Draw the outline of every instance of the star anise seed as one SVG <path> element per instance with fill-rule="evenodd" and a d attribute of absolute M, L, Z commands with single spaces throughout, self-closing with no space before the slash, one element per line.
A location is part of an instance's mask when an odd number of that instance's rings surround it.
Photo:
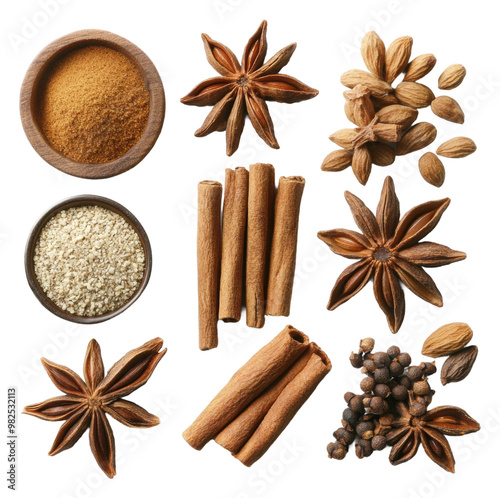
<path fill-rule="evenodd" d="M 420 298 L 438 307 L 442 306 L 442 296 L 431 277 L 424 271 L 423 267 L 438 267 L 465 259 L 467 254 L 437 243 L 420 241 L 434 229 L 450 202 L 449 198 L 421 204 L 408 211 L 400 220 L 399 203 L 392 178 L 386 177 L 375 216 L 358 197 L 346 191 L 345 195 L 355 221 L 362 233 L 344 229 L 337 229 L 318 232 L 318 237 L 327 244 L 333 252 L 344 257 L 359 260 L 341 273 L 331 293 L 327 308 L 332 311 L 358 293 L 373 278 L 375 299 L 386 316 L 390 330 L 395 333 L 400 329 L 405 313 L 405 300 L 401 282 Z"/>
<path fill-rule="evenodd" d="M 267 40 L 266 36 L 267 22 L 263 21 L 256 32 L 249 40 L 244 50 L 241 66 L 232 50 L 203 33 L 202 37 L 208 62 L 222 76 L 208 79 L 199 84 L 187 95 L 180 100 L 183 104 L 201 106 L 214 106 L 201 126 L 194 135 L 198 137 L 205 136 L 215 131 L 226 131 L 226 152 L 230 157 L 238 148 L 247 114 L 255 130 L 265 143 L 273 148 L 280 148 L 275 136 L 273 123 L 265 100 L 286 103 L 295 103 L 315 97 L 319 92 L 290 76 L 278 73 L 289 61 L 296 47 L 296 43 L 283 48 L 264 64 L 267 51 Z"/>
<path fill-rule="evenodd" d="M 65 421 L 59 430 L 49 454 L 54 455 L 72 447 L 80 438 L 86 430 L 90 427 L 90 447 L 99 466 L 110 479 L 116 474 L 115 461 L 115 445 L 112 429 L 107 419 L 106 413 L 129 427 L 151 427 L 160 423 L 159 418 L 134 403 L 121 399 L 136 390 L 148 381 L 159 362 L 166 352 L 166 348 L 160 352 L 163 342 L 160 338 L 156 338 L 131 351 L 111 367 L 106 376 L 99 345 L 95 339 L 91 340 L 87 348 L 83 368 L 85 382 L 80 376 L 70 369 L 42 358 L 42 363 L 53 383 L 66 395 L 52 398 L 43 402 L 25 407 L 23 412 L 48 421 Z"/>

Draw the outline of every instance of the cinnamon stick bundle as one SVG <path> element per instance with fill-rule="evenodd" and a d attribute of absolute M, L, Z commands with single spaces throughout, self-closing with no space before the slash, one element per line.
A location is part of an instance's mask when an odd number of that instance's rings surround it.
<path fill-rule="evenodd" d="M 210 403 L 189 428 L 184 431 L 183 437 L 192 447 L 199 450 L 219 433 L 233 420 L 259 395 L 294 363 L 308 346 L 309 342 L 306 335 L 289 325 L 270 342 L 259 351 L 242 367 L 235 373 L 228 383 Z"/>
<path fill-rule="evenodd" d="M 245 240 L 247 217 L 249 172 L 244 167 L 238 167 L 234 170 L 226 168 L 222 231 L 222 253 L 220 287 L 219 319 L 225 322 L 236 322 L 240 320 L 241 314 L 243 286 L 243 275 Z"/>
<path fill-rule="evenodd" d="M 203 181 L 198 184 L 198 210 L 197 243 L 198 289 L 199 315 L 199 349 L 206 350 L 217 347 L 218 343 L 217 326 L 219 307 L 219 282 L 221 251 L 221 208 L 222 186 L 219 182 L 211 181 Z"/>
<path fill-rule="evenodd" d="M 246 320 L 249 327 L 263 328 L 265 320 L 265 307 L 267 272 L 267 262 L 270 249 L 270 233 L 269 224 L 273 217 L 272 209 L 274 204 L 275 187 L 274 170 L 273 165 L 257 163 L 250 166 L 249 179 L 247 244 L 246 267 Z"/>
<path fill-rule="evenodd" d="M 289 316 L 296 262 L 299 216 L 301 200 L 305 184 L 305 178 L 298 176 L 280 178 L 275 207 L 274 232 L 273 232 L 269 271 L 269 277 L 267 293 L 266 314 L 276 316 Z"/>
<path fill-rule="evenodd" d="M 289 325 L 272 341 L 251 358 L 234 376 L 183 435 L 187 442 L 196 449 L 200 449 L 212 438 L 229 451 L 245 465 L 250 466 L 262 456 L 281 433 L 327 373 L 331 370 L 331 364 L 326 354 L 315 343 L 310 343 L 306 336 Z"/>

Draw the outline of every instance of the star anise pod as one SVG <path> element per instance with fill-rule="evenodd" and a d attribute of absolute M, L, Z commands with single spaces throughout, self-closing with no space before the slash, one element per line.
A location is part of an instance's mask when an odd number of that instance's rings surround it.
<path fill-rule="evenodd" d="M 90 427 L 90 447 L 99 466 L 110 479 L 116 474 L 115 463 L 115 446 L 113 433 L 106 414 L 127 426 L 141 428 L 151 427 L 160 423 L 159 418 L 132 402 L 122 399 L 143 385 L 148 381 L 157 365 L 166 352 L 166 348 L 160 352 L 163 342 L 160 338 L 156 338 L 131 351 L 111 367 L 106 376 L 103 364 L 99 345 L 95 339 L 91 340 L 87 348 L 83 368 L 85 382 L 80 376 L 70 369 L 42 358 L 41 361 L 51 380 L 65 395 L 52 398 L 37 404 L 26 406 L 23 412 L 48 421 L 65 421 L 59 430 L 49 454 L 52 456 L 72 447 L 80 438 L 86 430 Z"/>
<path fill-rule="evenodd" d="M 260 137 L 272 148 L 280 148 L 275 136 L 273 123 L 265 100 L 287 103 L 294 103 L 315 97 L 319 92 L 292 77 L 278 73 L 289 61 L 296 47 L 295 43 L 283 48 L 264 64 L 267 51 L 267 40 L 266 36 L 267 22 L 263 21 L 256 32 L 249 40 L 244 50 L 241 65 L 232 51 L 227 47 L 212 39 L 207 34 L 202 34 L 206 55 L 209 63 L 221 76 L 208 79 L 199 84 L 186 96 L 181 99 L 183 104 L 201 106 L 214 106 L 202 125 L 194 134 L 198 137 L 205 136 L 215 131 L 226 131 L 226 155 L 231 155 L 237 150 L 244 126 L 245 116 L 248 115 L 253 126 Z"/>
<path fill-rule="evenodd" d="M 392 424 L 393 430 L 387 434 L 387 443 L 393 446 L 389 458 L 391 464 L 396 465 L 409 461 L 417 452 L 421 443 L 427 455 L 437 464 L 449 472 L 454 472 L 454 466 L 455 462 L 451 448 L 445 436 L 458 436 L 478 431 L 480 427 L 479 423 L 471 417 L 463 410 L 454 406 L 440 406 L 428 411 L 420 417 L 411 415 L 408 405 L 404 402 L 397 402 L 396 409 L 398 416 Z"/>
<path fill-rule="evenodd" d="M 318 232 L 318 237 L 326 243 L 333 252 L 347 258 L 360 260 L 346 268 L 339 277 L 331 293 L 327 308 L 332 311 L 358 293 L 369 281 L 373 279 L 375 297 L 380 307 L 385 314 L 392 333 L 398 332 L 403 320 L 405 311 L 405 300 L 400 281 L 420 298 L 436 306 L 442 306 L 442 296 L 432 278 L 424 271 L 423 267 L 438 267 L 462 260 L 466 257 L 465 253 L 453 250 L 446 246 L 431 242 L 419 242 L 434 229 L 450 202 L 449 198 L 424 203 L 412 208 L 400 219 L 399 203 L 392 178 L 386 177 L 378 206 L 376 217 L 359 198 L 349 192 L 344 193 L 351 210 L 355 221 L 362 233 L 344 229 L 337 229 Z"/>

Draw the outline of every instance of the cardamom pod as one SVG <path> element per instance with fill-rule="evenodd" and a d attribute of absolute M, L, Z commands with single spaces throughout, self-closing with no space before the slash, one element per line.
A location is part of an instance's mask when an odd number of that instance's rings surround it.
<path fill-rule="evenodd" d="M 381 97 L 391 92 L 393 88 L 387 82 L 368 72 L 362 70 L 352 69 L 354 70 L 349 70 L 342 74 L 340 80 L 343 85 L 349 88 L 353 88 L 359 84 L 366 86 L 370 91 L 373 96 Z"/>
<path fill-rule="evenodd" d="M 438 155 L 451 158 L 462 158 L 467 156 L 471 154 L 476 151 L 477 147 L 473 140 L 469 138 L 465 137 L 456 137 L 447 141 L 440 145 L 436 151 Z"/>
<path fill-rule="evenodd" d="M 437 130 L 434 125 L 426 122 L 420 122 L 409 129 L 405 134 L 397 146 L 396 153 L 398 155 L 404 155 L 421 149 L 431 144 L 435 139 L 437 135 Z"/>
<path fill-rule="evenodd" d="M 454 89 L 460 85 L 464 79 L 466 75 L 466 70 L 464 66 L 460 64 L 454 64 L 446 68 L 440 76 L 438 80 L 438 88 L 448 90 Z"/>
<path fill-rule="evenodd" d="M 385 57 L 385 81 L 390 84 L 405 70 L 408 64 L 411 54 L 413 39 L 407 35 L 394 40 L 387 49 Z"/>
<path fill-rule="evenodd" d="M 443 385 L 453 382 L 458 382 L 466 378 L 470 372 L 476 360 L 478 352 L 478 347 L 473 345 L 465 348 L 449 356 L 443 365 L 441 371 L 441 381 Z"/>
<path fill-rule="evenodd" d="M 437 187 L 441 187 L 444 182 L 445 178 L 445 170 L 442 162 L 435 154 L 431 152 L 426 152 L 419 160 L 419 169 L 422 176 L 427 182 Z"/>
<path fill-rule="evenodd" d="M 384 76 L 385 54 L 386 51 L 384 43 L 375 31 L 369 31 L 363 38 L 361 44 L 361 54 L 364 62 L 369 71 L 382 80 Z"/>
<path fill-rule="evenodd" d="M 341 150 L 336 150 L 327 155 L 323 162 L 321 166 L 321 170 L 331 172 L 335 172 L 344 170 L 352 164 L 352 154 L 349 150 L 339 149 Z"/>
<path fill-rule="evenodd" d="M 432 54 L 424 54 L 417 57 L 411 61 L 406 70 L 406 73 L 403 80 L 406 81 L 414 82 L 422 78 L 430 72 L 434 67 L 436 63 L 436 57 Z"/>
<path fill-rule="evenodd" d="M 406 81 L 402 81 L 395 89 L 395 95 L 402 104 L 415 108 L 423 108 L 429 106 L 435 97 L 432 91 L 426 86 L 420 83 Z"/>
<path fill-rule="evenodd" d="M 463 124 L 465 118 L 464 113 L 457 101 L 452 98 L 448 96 L 440 96 L 432 101 L 431 105 L 431 109 L 435 115 L 444 119 L 448 121 L 456 123 Z"/>
<path fill-rule="evenodd" d="M 435 358 L 450 355 L 456 353 L 469 343 L 472 338 L 473 334 L 472 330 L 467 323 L 455 322 L 444 325 L 431 334 L 425 341 L 422 348 L 422 353 L 423 355 Z"/>

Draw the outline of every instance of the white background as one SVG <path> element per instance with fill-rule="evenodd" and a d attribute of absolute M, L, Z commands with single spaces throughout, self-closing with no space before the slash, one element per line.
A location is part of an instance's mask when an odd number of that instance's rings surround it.
<path fill-rule="evenodd" d="M 91 337 L 99 340 L 107 369 L 127 351 L 159 335 L 169 349 L 149 383 L 128 398 L 160 416 L 161 425 L 149 430 L 129 429 L 112 420 L 117 450 L 117 476 L 111 481 L 98 469 L 88 446 L 88 434 L 73 448 L 55 457 L 46 456 L 60 424 L 20 415 L 18 423 L 18 497 L 193 496 L 233 498 L 357 494 L 378 490 L 388 498 L 467 496 L 487 487 L 496 495 L 500 417 L 500 398 L 496 384 L 499 340 L 497 278 L 498 183 L 499 179 L 497 123 L 500 90 L 498 25 L 492 2 L 368 0 L 354 2 L 217 0 L 164 2 L 46 0 L 53 10 L 46 16 L 40 0 L 2 2 L 0 47 L 2 64 L 0 130 L 2 143 L 0 211 L 2 399 L 9 384 L 19 387 L 18 408 L 59 394 L 38 362 L 41 355 L 80 371 L 86 346 Z M 93 181 L 69 177 L 46 164 L 29 145 L 19 119 L 18 96 L 24 73 L 37 53 L 55 38 L 83 28 L 107 29 L 133 41 L 149 55 L 161 73 L 166 93 L 166 116 L 162 134 L 152 152 L 134 169 L 113 179 Z M 269 318 L 263 330 L 247 329 L 244 324 L 220 324 L 218 349 L 204 353 L 197 349 L 196 232 L 196 184 L 203 179 L 222 179 L 225 167 L 246 166 L 254 162 L 271 162 L 279 175 L 303 175 L 306 179 L 299 237 L 296 284 L 290 318 Z M 456 134 L 473 137 L 479 151 L 465 160 L 444 160 L 447 178 L 439 190 L 421 179 L 414 156 L 398 158 L 394 166 L 374 169 L 366 188 L 357 183 L 350 169 L 338 174 L 320 172 L 321 160 L 335 147 L 327 138 L 334 130 L 350 126 L 344 115 L 340 74 L 349 68 L 363 68 L 358 49 L 362 33 L 375 28 L 387 44 L 397 36 L 412 35 L 415 55 L 432 52 L 438 58 L 436 69 L 423 81 L 437 92 L 437 77 L 448 64 L 463 63 L 469 72 L 462 86 L 450 93 L 467 111 L 463 127 L 437 119 L 427 108 L 420 117 L 439 126 L 440 135 L 431 149 Z M 465 409 L 483 425 L 479 433 L 449 440 L 456 456 L 456 475 L 446 473 L 429 460 L 422 449 L 412 461 L 395 468 L 388 463 L 388 449 L 360 462 L 351 450 L 343 462 L 328 460 L 325 449 L 340 421 L 345 390 L 356 390 L 361 376 L 347 361 L 361 337 L 374 336 L 379 350 L 398 343 L 419 364 L 422 341 L 439 326 L 456 320 L 470 323 L 480 354 L 471 375 L 461 383 L 442 387 L 436 374 L 431 383 L 437 392 L 432 406 L 452 403 Z M 82 193 L 103 194 L 125 205 L 140 219 L 151 239 L 154 263 L 151 282 L 141 298 L 127 312 L 108 322 L 92 326 L 73 325 L 50 314 L 33 296 L 24 278 L 23 251 L 29 231 L 43 211 L 63 198 Z M 394 177 L 403 212 L 421 202 L 449 196 L 453 201 L 435 231 L 426 238 L 468 253 L 467 261 L 429 271 L 444 295 L 444 308 L 433 308 L 406 291 L 407 313 L 401 332 L 392 337 L 370 287 L 332 313 L 324 308 L 335 279 L 350 262 L 329 252 L 316 236 L 318 229 L 356 228 L 342 193 L 349 189 L 375 210 L 385 175 Z M 180 435 L 240 365 L 289 323 L 304 331 L 330 355 L 333 369 L 267 454 L 249 470 L 213 441 L 198 453 Z M 224 133 L 196 139 L 193 134 L 210 109 L 183 106 L 179 101 L 197 83 L 216 74 L 206 61 L 200 35 L 203 31 L 233 49 L 238 57 L 263 18 L 268 20 L 268 58 L 291 41 L 299 45 L 285 72 L 320 90 L 316 99 L 291 106 L 270 103 L 281 150 L 266 148 L 248 122 L 237 154 L 226 158 Z M 6 487 L 7 447 L 1 444 L 2 496 Z M 27 38 L 23 27 L 33 21 L 40 25 Z M 0 422 L 6 432 L 5 407 Z"/>

